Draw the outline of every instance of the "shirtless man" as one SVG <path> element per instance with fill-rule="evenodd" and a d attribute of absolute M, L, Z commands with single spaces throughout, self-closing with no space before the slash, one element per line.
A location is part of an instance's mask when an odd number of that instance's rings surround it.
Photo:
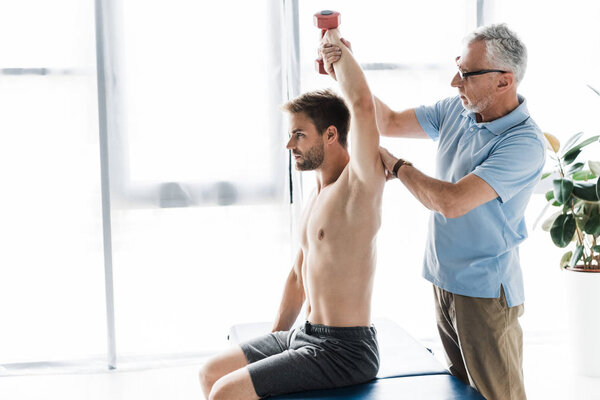
<path fill-rule="evenodd" d="M 352 145 L 349 155 L 346 144 L 349 114 L 343 100 L 330 91 L 318 91 L 305 94 L 283 106 L 290 116 L 290 138 L 286 147 L 294 154 L 297 170 L 316 170 L 317 186 L 301 218 L 300 249 L 286 283 L 279 311 L 271 333 L 242 344 L 208 361 L 200 371 L 200 383 L 205 396 L 210 400 L 249 400 L 292 392 L 339 387 L 365 382 L 374 378 L 379 368 L 379 358 L 375 329 L 371 326 L 370 309 L 376 258 L 375 238 L 381 222 L 381 205 L 385 176 L 379 153 L 379 139 L 373 98 L 362 71 L 350 52 L 342 43 L 336 28 L 328 31 L 323 40 L 342 47 L 342 57 L 334 66 L 334 71 L 350 109 L 351 119 L 350 134 Z M 307 303 L 306 323 L 301 328 L 291 329 L 306 299 Z"/>

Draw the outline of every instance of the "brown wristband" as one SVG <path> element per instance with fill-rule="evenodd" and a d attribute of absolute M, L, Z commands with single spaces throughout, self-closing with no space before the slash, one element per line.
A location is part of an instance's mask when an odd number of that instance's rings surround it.
<path fill-rule="evenodd" d="M 404 165 L 412 166 L 412 163 L 409 162 L 402 159 L 398 159 L 398 160 L 395 164 L 392 171 L 393 175 L 397 178 L 398 177 L 397 174 L 398 170 Z"/>

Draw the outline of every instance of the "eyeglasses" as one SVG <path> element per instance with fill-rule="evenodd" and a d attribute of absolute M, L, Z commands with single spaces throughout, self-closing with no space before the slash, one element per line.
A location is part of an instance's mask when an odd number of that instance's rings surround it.
<path fill-rule="evenodd" d="M 462 80 L 463 80 L 471 76 L 473 76 L 485 74 L 493 72 L 506 73 L 507 71 L 500 70 L 494 69 L 489 69 L 476 71 L 468 72 L 463 72 L 458 64 L 460 57 L 461 56 L 457 56 L 459 57 L 456 57 L 456 62 L 458 69 L 458 73 L 461 79 Z"/>

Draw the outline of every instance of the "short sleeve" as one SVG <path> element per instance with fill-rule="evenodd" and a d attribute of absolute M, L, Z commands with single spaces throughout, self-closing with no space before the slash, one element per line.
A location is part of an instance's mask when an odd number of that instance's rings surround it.
<path fill-rule="evenodd" d="M 419 123 L 429 137 L 434 140 L 438 140 L 441 125 L 448 110 L 449 104 L 454 98 L 448 98 L 439 101 L 431 106 L 421 106 L 415 109 L 415 113 Z"/>
<path fill-rule="evenodd" d="M 498 143 L 484 162 L 475 168 L 473 174 L 478 176 L 488 183 L 498 194 L 502 202 L 506 202 L 526 187 L 537 182 L 545 163 L 545 148 L 540 139 L 536 136 L 535 132 L 521 134 L 515 134 Z"/>

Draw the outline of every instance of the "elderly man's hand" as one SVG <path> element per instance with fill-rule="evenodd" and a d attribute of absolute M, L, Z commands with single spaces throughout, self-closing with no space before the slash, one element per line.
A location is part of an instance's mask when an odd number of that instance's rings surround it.
<path fill-rule="evenodd" d="M 330 76 L 335 80 L 337 80 L 333 67 L 333 64 L 341 59 L 342 51 L 339 47 L 324 40 L 321 40 L 321 45 L 318 50 L 319 56 L 321 56 L 323 59 L 325 69 Z M 344 45 L 351 51 L 352 51 L 350 42 L 342 38 L 341 40 Z"/>
<path fill-rule="evenodd" d="M 393 168 L 396 163 L 399 159 L 394 156 L 386 149 L 380 146 L 379 148 L 380 156 L 383 165 L 385 170 L 386 182 L 397 177 L 393 175 Z"/>

